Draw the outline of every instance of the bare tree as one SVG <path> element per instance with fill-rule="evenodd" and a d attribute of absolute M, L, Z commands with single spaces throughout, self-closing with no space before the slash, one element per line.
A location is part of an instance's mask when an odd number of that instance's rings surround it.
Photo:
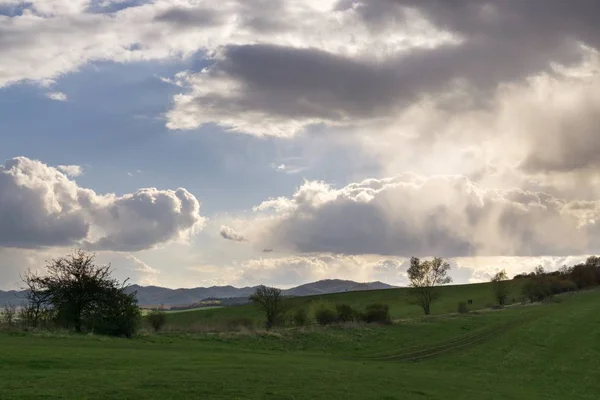
<path fill-rule="evenodd" d="M 266 315 L 266 328 L 269 329 L 282 323 L 284 318 L 283 318 L 288 308 L 280 289 L 279 289 L 262 285 L 257 288 L 254 294 L 250 296 L 250 300 L 258 306 Z"/>
<path fill-rule="evenodd" d="M 22 286 L 21 288 L 24 292 L 25 303 L 23 304 L 21 314 L 24 318 L 24 323 L 28 326 L 33 327 L 37 327 L 43 315 L 44 315 L 49 311 L 50 303 L 50 293 L 42 287 L 40 279 L 35 279 L 38 277 L 29 269 L 25 274 L 21 276 Z"/>
<path fill-rule="evenodd" d="M 496 300 L 501 307 L 506 304 L 509 292 L 508 277 L 506 272 L 507 271 L 503 270 L 495 274 L 495 275 L 491 280 L 492 286 Z"/>
<path fill-rule="evenodd" d="M 441 258 L 436 257 L 432 260 L 426 261 L 422 261 L 418 258 L 412 257 L 410 261 L 410 266 L 408 270 L 410 285 L 413 289 L 411 291 L 414 298 L 415 304 L 419 305 L 423 310 L 425 315 L 429 315 L 431 310 L 431 304 L 439 295 L 435 287 L 440 285 L 449 284 L 452 280 L 447 274 L 450 269 L 450 265 Z"/>

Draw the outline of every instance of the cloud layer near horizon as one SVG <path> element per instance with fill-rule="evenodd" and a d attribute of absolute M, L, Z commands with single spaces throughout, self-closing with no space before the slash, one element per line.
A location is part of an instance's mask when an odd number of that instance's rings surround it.
<path fill-rule="evenodd" d="M 503 190 L 482 188 L 463 176 L 442 176 L 422 177 L 411 173 L 387 179 L 370 179 L 335 189 L 323 182 L 306 181 L 291 198 L 281 197 L 268 200 L 254 208 L 259 212 L 271 212 L 269 217 L 259 216 L 248 223 L 248 237 L 253 237 L 262 246 L 297 252 L 329 252 L 333 253 L 394 255 L 406 257 L 415 256 L 467 257 L 478 256 L 560 256 L 600 252 L 600 201 L 566 201 L 541 192 L 534 192 L 518 189 Z"/>
<path fill-rule="evenodd" d="M 81 187 L 62 171 L 38 161 L 18 156 L 0 166 L 0 247 L 30 248 L 60 246 L 80 246 L 94 250 L 136 251 L 152 248 L 157 245 L 183 239 L 202 228 L 205 218 L 200 215 L 200 202 L 183 187 L 176 190 L 159 190 L 155 188 L 144 188 L 132 193 L 119 196 L 112 194 L 98 194 L 92 190 Z"/>

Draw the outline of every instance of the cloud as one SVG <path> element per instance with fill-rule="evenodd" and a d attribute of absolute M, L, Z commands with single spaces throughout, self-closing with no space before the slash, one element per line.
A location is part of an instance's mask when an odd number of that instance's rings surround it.
<path fill-rule="evenodd" d="M 49 92 L 45 94 L 47 98 L 58 101 L 67 101 L 67 96 L 65 93 L 59 92 Z"/>
<path fill-rule="evenodd" d="M 135 251 L 151 248 L 162 243 L 186 239 L 202 227 L 205 220 L 199 213 L 200 204 L 194 196 L 182 187 L 176 190 L 141 189 L 134 193 L 117 196 L 113 194 L 100 195 L 89 189 L 81 188 L 64 173 L 58 169 L 24 157 L 18 157 L 7 161 L 0 169 L 0 246 L 28 248 L 60 246 L 84 246 L 90 249 L 101 250 Z"/>
<path fill-rule="evenodd" d="M 418 256 L 466 257 L 473 256 L 561 256 L 573 254 L 587 254 L 599 251 L 599 202 L 578 203 L 559 199 L 543 193 L 514 189 L 484 189 L 462 176 L 442 176 L 422 177 L 411 173 L 387 179 L 370 179 L 335 189 L 323 182 L 306 181 L 290 199 L 284 197 L 268 200 L 255 208 L 257 212 L 275 211 L 268 217 L 260 217 L 248 224 L 247 232 L 258 240 L 256 245 L 303 253 L 322 252 L 350 254 L 375 254 L 407 257 Z"/>
<path fill-rule="evenodd" d="M 19 2 L 24 12 L 13 15 L 0 15 L 0 57 L 6 61 L 0 74 L 0 87 L 23 81 L 53 80 L 62 75 L 76 70 L 88 62 L 97 61 L 126 62 L 184 58 L 200 51 L 210 55 L 223 46 L 256 43 L 266 43 L 299 47 L 314 47 L 337 53 L 349 53 L 366 52 L 374 55 L 413 45 L 428 45 L 436 40 L 423 27 L 407 23 L 401 34 L 390 30 L 387 35 L 369 32 L 353 11 L 334 11 L 335 0 L 314 0 L 297 3 L 282 1 L 276 3 L 257 0 L 232 1 L 217 5 L 209 1 L 183 0 L 169 0 L 91 3 L 85 0 L 75 1 L 42 0 L 31 3 Z M 61 43 L 69 42 L 69 54 L 63 53 Z M 14 1 L 2 0 L 2 4 L 18 4 Z M 411 30 L 416 34 L 415 38 L 404 33 Z"/>
<path fill-rule="evenodd" d="M 101 252 L 97 254 L 96 262 L 100 264 L 110 264 L 114 272 L 113 276 L 122 281 L 129 279 L 128 283 L 133 284 L 146 285 L 157 285 L 160 281 L 160 271 L 152 267 L 133 255 L 125 253 L 111 252 Z"/>
<path fill-rule="evenodd" d="M 256 285 L 261 284 L 288 287 L 319 280 L 331 278 L 355 280 L 361 282 L 381 280 L 391 284 L 407 285 L 406 268 L 402 261 L 397 259 L 385 259 L 370 257 L 323 254 L 311 254 L 309 255 L 293 255 L 284 257 L 251 259 L 240 263 L 229 265 L 229 272 L 237 285 Z"/>
<path fill-rule="evenodd" d="M 236 231 L 232 228 L 228 226 L 221 226 L 220 231 L 220 235 L 225 239 L 237 242 L 241 242 L 246 240 L 246 238 L 241 234 Z"/>
<path fill-rule="evenodd" d="M 230 130 L 252 134 L 291 137 L 313 125 L 358 126 L 392 117 L 400 110 L 427 95 L 439 96 L 457 84 L 467 84 L 478 89 L 477 101 L 482 102 L 502 83 L 517 82 L 526 77 L 549 69 L 552 63 L 574 64 L 581 61 L 584 54 L 581 44 L 598 49 L 600 32 L 591 15 L 598 14 L 598 5 L 592 1 L 582 0 L 581 8 L 558 3 L 462 1 L 458 4 L 433 1 L 381 1 L 363 2 L 339 1 L 335 8 L 316 11 L 313 18 L 298 22 L 307 29 L 312 23 L 321 23 L 321 32 L 326 31 L 325 21 L 334 26 L 333 15 L 341 25 L 339 32 L 315 46 L 307 30 L 293 44 L 263 40 L 259 35 L 253 43 L 226 43 L 214 54 L 214 64 L 198 72 L 181 75 L 180 85 L 189 89 L 174 98 L 174 107 L 167 115 L 167 127 L 174 129 L 190 129 L 214 122 Z M 433 39 L 429 45 L 401 42 L 417 36 L 410 25 L 421 26 L 426 37 Z M 293 32 L 291 25 L 284 24 L 281 32 Z M 394 37 L 396 47 L 383 39 Z M 346 47 L 337 41 L 345 36 L 347 40 Z"/>
<path fill-rule="evenodd" d="M 106 195 L 97 200 L 96 204 L 88 211 L 99 233 L 94 240 L 84 242 L 88 247 L 95 250 L 137 251 L 150 248 L 160 243 L 187 239 L 203 227 L 205 220 L 199 213 L 200 209 L 200 204 L 196 198 L 183 187 L 176 190 L 159 190 L 155 188 L 145 188 L 124 196 Z"/>
<path fill-rule="evenodd" d="M 58 165 L 56 168 L 65 174 L 70 177 L 77 177 L 82 175 L 83 173 L 83 169 L 81 166 L 75 165 Z"/>

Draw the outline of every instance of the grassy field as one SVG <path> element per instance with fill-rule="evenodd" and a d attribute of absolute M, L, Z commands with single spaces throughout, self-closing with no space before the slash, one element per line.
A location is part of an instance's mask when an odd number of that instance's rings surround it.
<path fill-rule="evenodd" d="M 371 303 L 384 303 L 389 305 L 392 318 L 396 319 L 413 318 L 422 315 L 422 309 L 415 305 L 410 304 L 409 290 L 405 288 L 370 291 L 349 292 L 317 296 L 291 298 L 292 310 L 303 307 L 307 309 L 312 301 L 319 300 L 324 300 L 335 304 L 344 303 L 360 309 Z M 252 304 L 228 307 L 218 309 L 190 311 L 184 314 L 175 314 L 167 316 L 168 329 L 173 330 L 199 329 L 208 325 L 218 325 L 224 322 L 238 318 L 250 318 L 258 325 L 263 324 L 263 316 Z M 456 312 L 459 301 L 473 300 L 473 304 L 469 306 L 472 310 L 486 308 L 495 303 L 492 290 L 489 283 L 458 285 L 439 287 L 440 298 L 432 304 L 432 315 L 446 314 Z M 511 291 L 508 297 L 510 302 L 519 301 L 523 280 L 509 281 Z"/>
<path fill-rule="evenodd" d="M 528 306 L 518 306 L 498 311 L 485 311 L 464 315 L 443 315 L 415 318 L 384 327 L 342 328 L 290 330 L 266 334 L 175 334 L 143 335 L 131 340 L 90 336 L 35 334 L 0 335 L 0 398 L 4 400 L 29 399 L 347 399 L 598 399 L 597 377 L 600 369 L 600 291 L 591 291 L 558 297 L 562 301 Z"/>

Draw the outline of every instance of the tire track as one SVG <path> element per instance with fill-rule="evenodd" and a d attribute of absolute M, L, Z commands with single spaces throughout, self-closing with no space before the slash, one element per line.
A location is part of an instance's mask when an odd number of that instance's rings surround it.
<path fill-rule="evenodd" d="M 485 342 L 513 328 L 521 325 L 527 321 L 533 320 L 530 318 L 520 318 L 520 319 L 501 324 L 464 335 L 426 347 L 407 349 L 401 352 L 382 356 L 370 357 L 367 359 L 375 361 L 387 361 L 416 362 L 441 356 L 448 353 L 469 348 Z"/>

